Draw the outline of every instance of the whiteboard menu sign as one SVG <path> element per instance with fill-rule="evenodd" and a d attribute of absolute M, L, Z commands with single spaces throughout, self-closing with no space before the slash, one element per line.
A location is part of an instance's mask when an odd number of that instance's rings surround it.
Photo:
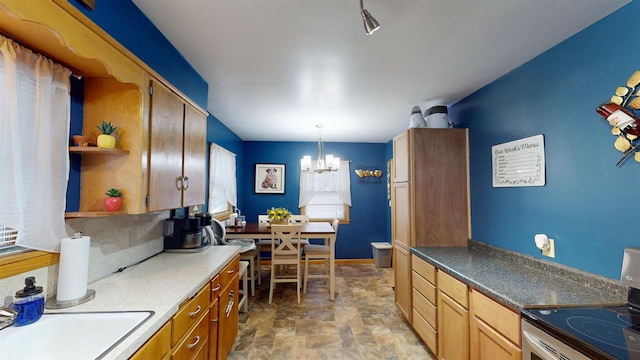
<path fill-rule="evenodd" d="M 545 174 L 545 165 L 544 138 L 542 134 L 493 146 L 492 147 L 493 187 L 513 187 L 544 186 L 546 177 Z"/>

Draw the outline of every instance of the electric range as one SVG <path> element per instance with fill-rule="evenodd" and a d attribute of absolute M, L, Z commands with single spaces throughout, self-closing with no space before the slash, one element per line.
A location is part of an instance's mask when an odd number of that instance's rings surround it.
<path fill-rule="evenodd" d="M 624 255 L 621 279 L 622 284 L 629 286 L 627 304 L 611 304 L 592 306 L 553 306 L 526 308 L 521 311 L 522 319 L 522 340 L 523 360 L 580 360 L 584 359 L 625 360 L 640 359 L 640 289 L 640 249 L 627 248 Z"/>

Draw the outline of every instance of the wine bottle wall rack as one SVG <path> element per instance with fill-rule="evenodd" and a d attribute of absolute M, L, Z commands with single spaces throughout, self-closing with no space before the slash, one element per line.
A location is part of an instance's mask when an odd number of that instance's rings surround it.
<path fill-rule="evenodd" d="M 624 86 L 617 87 L 614 94 L 609 101 L 610 102 L 618 105 L 633 114 L 640 110 L 640 70 L 636 70 L 629 78 Z M 615 124 L 610 121 L 608 122 L 612 125 L 611 134 L 615 136 L 614 145 L 615 149 L 623 153 L 622 157 L 617 161 L 616 166 L 620 166 L 624 160 L 633 155 L 635 162 L 640 162 L 640 138 L 636 135 L 634 135 L 622 130 Z"/>

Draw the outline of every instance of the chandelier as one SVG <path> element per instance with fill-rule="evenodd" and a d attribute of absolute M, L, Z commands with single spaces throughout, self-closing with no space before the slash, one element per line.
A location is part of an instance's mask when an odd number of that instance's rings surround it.
<path fill-rule="evenodd" d="M 302 157 L 301 161 L 301 166 L 302 172 L 307 173 L 321 173 L 329 171 L 337 171 L 340 166 L 340 158 L 329 154 L 325 156 L 324 151 L 324 144 L 321 135 L 321 129 L 324 125 L 317 125 L 319 137 L 317 147 L 317 159 L 312 161 L 311 155 L 306 155 Z"/>

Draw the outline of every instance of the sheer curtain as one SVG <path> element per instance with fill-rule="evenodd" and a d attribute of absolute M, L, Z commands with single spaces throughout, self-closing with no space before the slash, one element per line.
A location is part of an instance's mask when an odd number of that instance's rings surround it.
<path fill-rule="evenodd" d="M 210 145 L 209 172 L 209 189 L 208 212 L 215 213 L 227 210 L 229 203 L 233 206 L 237 206 L 236 171 L 236 155 L 220 146 L 213 143 Z"/>
<path fill-rule="evenodd" d="M 314 215 L 309 213 L 309 207 L 307 207 L 307 214 L 314 218 L 333 218 L 337 216 L 339 218 L 345 214 L 336 213 L 342 211 L 341 207 L 345 204 L 351 207 L 350 180 L 350 165 L 349 161 L 341 160 L 339 170 L 333 172 L 329 171 L 321 173 L 309 173 L 301 172 L 300 184 L 299 207 L 313 205 L 314 211 L 318 212 Z"/>
<path fill-rule="evenodd" d="M 0 128 L 3 134 L 0 144 L 0 155 L 2 170 L 0 178 L 0 227 L 8 227 L 18 230 L 16 244 L 33 249 L 59 252 L 61 239 L 67 236 L 65 228 L 64 214 L 66 202 L 66 192 L 69 170 L 68 145 L 70 117 L 70 70 L 0 35 Z"/>

